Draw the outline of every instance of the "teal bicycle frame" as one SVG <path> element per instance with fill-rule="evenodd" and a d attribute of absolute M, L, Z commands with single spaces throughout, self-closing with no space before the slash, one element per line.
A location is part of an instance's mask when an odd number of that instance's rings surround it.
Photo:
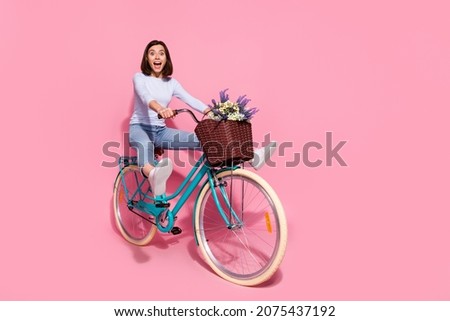
<path fill-rule="evenodd" d="M 118 175 L 121 175 L 127 201 L 129 207 L 138 209 L 150 215 L 155 217 L 156 227 L 162 232 L 170 232 L 174 226 L 175 219 L 179 211 L 206 175 L 207 179 L 202 186 L 210 183 L 212 196 L 217 208 L 227 227 L 231 229 L 238 226 L 242 226 L 242 222 L 232 207 L 225 189 L 224 184 L 217 181 L 216 174 L 228 170 L 233 170 L 241 167 L 238 166 L 226 167 L 216 169 L 210 167 L 203 154 L 190 171 L 176 191 L 170 195 L 162 195 L 155 198 L 148 195 L 148 191 L 142 189 L 146 179 L 144 178 L 139 182 L 136 191 L 129 191 L 122 173 L 122 169 L 129 165 L 137 165 L 137 157 L 120 157 L 119 162 L 120 171 Z M 229 214 L 227 215 L 219 200 L 219 196 L 214 186 L 218 186 Z M 172 210 L 169 209 L 169 201 L 182 194 Z M 166 217 L 167 225 L 162 227 L 160 217 L 167 210 Z M 142 199 L 134 203 L 131 202 L 138 193 Z M 194 212 L 198 202 L 198 195 L 194 207 Z M 148 200 L 153 201 L 152 204 L 143 200 Z"/>

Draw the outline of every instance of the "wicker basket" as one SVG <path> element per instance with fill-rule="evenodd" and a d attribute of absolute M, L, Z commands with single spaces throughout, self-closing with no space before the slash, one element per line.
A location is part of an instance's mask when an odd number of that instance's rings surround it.
<path fill-rule="evenodd" d="M 218 121 L 210 119 L 204 119 L 195 127 L 195 132 L 200 141 L 204 152 L 209 163 L 213 166 L 227 166 L 249 160 L 253 158 L 253 149 L 252 130 L 251 123 L 244 121 Z"/>

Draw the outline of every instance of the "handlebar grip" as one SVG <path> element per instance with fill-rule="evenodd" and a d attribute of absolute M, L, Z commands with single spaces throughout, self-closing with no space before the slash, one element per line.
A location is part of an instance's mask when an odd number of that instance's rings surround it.
<path fill-rule="evenodd" d="M 174 111 L 173 109 L 174 115 L 177 115 L 179 111 L 180 110 L 175 109 Z M 162 119 L 163 118 L 159 113 L 157 117 L 159 118 L 157 119 Z"/>
<path fill-rule="evenodd" d="M 200 122 L 191 110 L 187 109 L 174 109 L 176 110 L 172 110 L 174 111 L 174 115 L 176 115 L 180 113 L 188 112 L 196 123 L 198 123 Z M 161 115 L 158 114 L 158 118 L 161 119 L 162 119 Z"/>

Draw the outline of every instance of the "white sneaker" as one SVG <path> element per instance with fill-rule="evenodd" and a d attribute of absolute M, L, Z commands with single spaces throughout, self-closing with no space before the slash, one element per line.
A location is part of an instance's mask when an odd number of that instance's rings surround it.
<path fill-rule="evenodd" d="M 257 170 L 261 168 L 270 158 L 273 154 L 277 146 L 277 142 L 273 141 L 266 146 L 258 149 L 254 151 L 254 158 L 248 162 Z"/>
<path fill-rule="evenodd" d="M 163 158 L 150 172 L 148 177 L 151 188 L 154 196 L 158 196 L 164 194 L 166 191 L 166 184 L 167 180 L 170 176 L 173 170 L 173 166 L 172 161 L 168 158 Z"/>

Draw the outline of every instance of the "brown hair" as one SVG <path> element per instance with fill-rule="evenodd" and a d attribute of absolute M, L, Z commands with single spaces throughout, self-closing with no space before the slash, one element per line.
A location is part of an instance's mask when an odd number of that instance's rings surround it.
<path fill-rule="evenodd" d="M 165 77 L 171 76 L 173 72 L 173 66 L 170 55 L 169 51 L 166 45 L 163 41 L 156 40 L 152 40 L 154 41 L 149 42 L 146 47 L 144 51 L 141 63 L 141 69 L 142 73 L 148 76 L 150 76 L 152 72 L 152 70 L 148 60 L 148 52 L 151 47 L 157 45 L 162 45 L 164 48 L 167 60 L 165 65 L 162 71 L 162 76 Z"/>

